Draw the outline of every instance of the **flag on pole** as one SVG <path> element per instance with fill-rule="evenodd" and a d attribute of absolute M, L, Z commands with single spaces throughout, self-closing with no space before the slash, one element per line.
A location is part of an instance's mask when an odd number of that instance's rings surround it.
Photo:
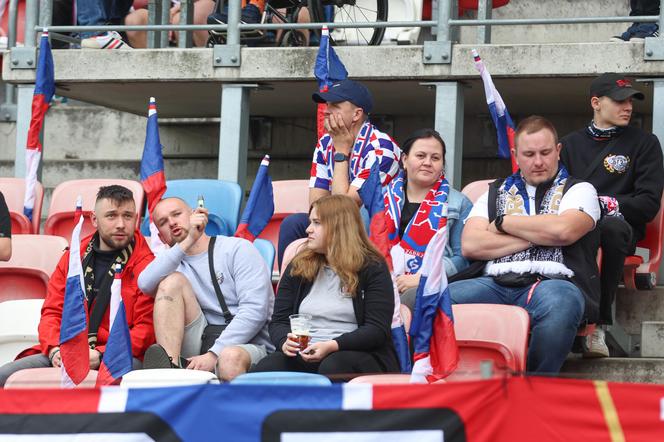
<path fill-rule="evenodd" d="M 434 235 L 426 249 L 421 270 L 421 279 L 417 290 L 415 310 L 410 331 L 410 335 L 414 342 L 414 364 L 410 382 L 420 383 L 431 382 L 446 377 L 456 368 L 459 358 L 459 354 L 454 331 L 454 323 L 444 264 L 442 258 L 448 236 L 446 220 L 441 219 L 438 231 Z"/>
<path fill-rule="evenodd" d="M 329 31 L 327 27 L 323 27 L 321 34 L 319 49 L 316 60 L 314 70 L 314 74 L 318 81 L 319 88 L 319 92 L 327 92 L 329 87 L 334 83 L 345 79 L 349 76 L 345 67 L 330 44 Z M 320 103 L 317 107 L 317 134 L 318 138 L 322 137 L 325 133 L 324 124 L 324 119 L 325 103 Z"/>
<path fill-rule="evenodd" d="M 24 214 L 32 221 L 35 198 L 35 189 L 37 178 L 37 171 L 39 167 L 42 151 L 42 146 L 40 138 L 45 116 L 48 110 L 55 91 L 54 74 L 54 66 L 47 30 L 42 33 L 40 41 L 39 57 L 37 66 L 35 87 L 32 104 L 32 114 L 27 139 L 25 156 L 26 164 L 25 178 L 26 182 L 24 202 Z"/>
<path fill-rule="evenodd" d="M 85 290 L 80 252 L 80 234 L 84 219 L 82 215 L 82 200 L 79 195 L 76 204 L 75 218 L 77 222 L 72 232 L 69 250 L 69 260 L 60 331 L 60 348 L 62 375 L 61 386 L 70 388 L 81 383 L 89 373 L 89 359 L 88 332 Z"/>
<path fill-rule="evenodd" d="M 156 253 L 166 247 L 159 238 L 157 229 L 152 219 L 152 212 L 157 204 L 163 196 L 166 190 L 166 185 L 162 147 L 160 142 L 156 102 L 154 97 L 150 97 L 149 104 L 145 143 L 140 166 L 140 177 L 143 188 L 147 196 L 148 204 L 148 214 L 150 221 L 150 231 L 151 235 L 150 244 L 152 251 Z"/>
<path fill-rule="evenodd" d="M 386 260 L 392 277 L 395 308 L 392 323 L 392 337 L 402 373 L 411 373 L 411 360 L 407 337 L 400 310 L 400 296 L 396 284 L 390 252 L 390 245 L 388 235 L 388 223 L 386 218 L 384 202 L 380 177 L 380 167 L 379 162 L 374 162 L 369 175 L 358 192 L 363 203 L 369 214 L 370 220 L 370 239 Z"/>
<path fill-rule="evenodd" d="M 243 238 L 253 242 L 258 235 L 262 232 L 269 222 L 274 213 L 274 202 L 272 181 L 268 171 L 270 160 L 269 155 L 265 155 L 260 165 L 239 224 L 234 236 Z"/>
<path fill-rule="evenodd" d="M 515 126 L 511 118 L 504 102 L 500 94 L 497 90 L 493 82 L 490 74 L 480 57 L 477 51 L 473 48 L 472 53 L 474 60 L 474 64 L 482 79 L 489 111 L 497 131 L 498 145 L 498 157 L 505 159 L 511 159 L 512 169 L 512 173 L 519 169 L 511 152 L 514 147 Z"/>
<path fill-rule="evenodd" d="M 111 288 L 111 293 L 109 317 L 109 322 L 110 328 L 104 356 L 101 362 L 96 383 L 97 387 L 105 385 L 116 384 L 120 379 L 124 375 L 132 370 L 132 354 L 131 341 L 126 316 L 126 312 L 121 293 L 121 285 L 122 269 L 120 264 L 116 264 L 115 275 Z"/>

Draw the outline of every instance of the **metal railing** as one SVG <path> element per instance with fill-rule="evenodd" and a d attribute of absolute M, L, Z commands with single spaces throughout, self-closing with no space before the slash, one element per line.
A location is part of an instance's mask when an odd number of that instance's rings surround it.
<path fill-rule="evenodd" d="M 168 24 L 170 0 L 149 0 L 149 22 L 144 26 L 110 25 L 88 26 L 51 26 L 53 0 L 26 0 L 25 39 L 22 49 L 16 47 L 18 0 L 9 0 L 9 32 L 8 45 L 11 55 L 11 67 L 17 69 L 34 69 L 36 64 L 36 33 L 48 28 L 53 38 L 74 42 L 81 41 L 61 33 L 121 31 L 147 31 L 149 47 L 160 48 L 168 46 L 168 31 L 180 31 L 178 46 L 182 48 L 191 47 L 191 31 L 210 30 L 226 32 L 226 44 L 214 46 L 213 66 L 239 66 L 241 62 L 240 55 L 241 32 L 248 30 L 314 30 L 326 27 L 331 29 L 362 28 L 431 28 L 436 37 L 434 41 L 424 41 L 423 64 L 442 64 L 451 62 L 453 43 L 460 28 L 464 26 L 478 27 L 478 43 L 485 44 L 491 42 L 491 27 L 496 26 L 512 26 L 535 25 L 613 23 L 658 23 L 660 28 L 664 30 L 664 13 L 657 16 L 641 16 L 499 19 L 491 19 L 491 0 L 478 0 L 478 19 L 461 19 L 457 18 L 458 0 L 439 0 L 435 20 L 394 21 L 384 22 L 304 23 L 277 23 L 245 24 L 240 22 L 241 0 L 228 0 L 228 24 L 193 24 L 193 0 L 182 0 L 180 24 Z M 664 60 L 664 39 L 657 39 L 656 45 L 646 43 L 645 58 L 652 60 Z M 7 85 L 6 105 L 14 100 L 14 94 Z"/>

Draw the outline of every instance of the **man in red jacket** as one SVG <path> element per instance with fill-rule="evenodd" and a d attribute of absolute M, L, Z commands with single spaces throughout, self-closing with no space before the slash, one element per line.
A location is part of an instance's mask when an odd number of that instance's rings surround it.
<path fill-rule="evenodd" d="M 136 208 L 132 192 L 127 188 L 117 185 L 100 187 L 91 220 L 98 231 L 82 240 L 80 248 L 85 285 L 85 293 L 88 313 L 89 359 L 91 369 L 98 369 L 104 352 L 109 332 L 109 314 L 110 288 L 113 278 L 113 269 L 116 263 L 122 264 L 122 296 L 126 311 L 131 339 L 134 368 L 140 367 L 144 352 L 154 342 L 153 317 L 153 298 L 146 296 L 138 289 L 136 281 L 142 270 L 153 260 L 153 256 L 143 236 L 135 230 L 137 218 Z M 40 344 L 21 353 L 16 360 L 0 367 L 0 386 L 4 386 L 7 379 L 14 372 L 29 368 L 60 366 L 59 339 L 69 258 L 68 250 L 63 255 L 49 281 L 47 295 L 43 306 L 38 330 Z"/>

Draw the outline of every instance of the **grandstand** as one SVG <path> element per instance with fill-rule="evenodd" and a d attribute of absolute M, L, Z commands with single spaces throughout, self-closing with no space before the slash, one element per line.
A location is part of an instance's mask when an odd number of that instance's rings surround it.
<path fill-rule="evenodd" d="M 317 87 L 313 72 L 317 47 L 274 47 L 260 46 L 239 48 L 239 61 L 226 65 L 220 48 L 157 48 L 127 51 L 54 50 L 56 94 L 67 99 L 57 99 L 45 120 L 43 165 L 40 180 L 44 187 L 41 227 L 43 232 L 54 188 L 64 182 L 77 179 L 108 178 L 138 181 L 148 97 L 157 97 L 167 180 L 200 178 L 236 181 L 247 194 L 264 154 L 271 155 L 270 173 L 274 181 L 307 179 L 316 138 L 315 108 L 310 95 Z M 371 89 L 376 101 L 374 123 L 398 141 L 414 129 L 427 126 L 437 127 L 448 144 L 446 175 L 457 190 L 472 182 L 509 174 L 509 162 L 496 158 L 496 136 L 470 50 L 476 48 L 490 70 L 514 120 L 536 113 L 552 120 L 561 136 L 589 122 L 587 89 L 593 77 L 602 72 L 620 72 L 636 79 L 647 99 L 634 103 L 633 123 L 664 138 L 664 36 L 645 43 L 615 43 L 608 40 L 628 26 L 628 22 L 610 22 L 612 18 L 629 16 L 628 1 L 513 0 L 486 15 L 496 20 L 559 18 L 562 23 L 491 26 L 453 26 L 448 36 L 432 35 L 431 25 L 412 33 L 412 25 L 389 31 L 380 46 L 340 45 L 335 49 L 353 78 L 361 80 Z M 621 382 L 664 383 L 664 271 L 659 268 L 657 286 L 649 290 L 619 287 L 615 311 L 617 326 L 611 343 L 617 357 L 593 360 L 570 357 L 562 370 L 565 377 Z M 27 47 L 2 52 L 2 80 L 0 84 L 0 177 L 21 177 L 24 173 L 24 151 L 35 77 L 34 63 L 25 65 L 36 39 L 18 34 Z M 431 0 L 401 0 L 388 2 L 401 16 L 389 15 L 389 21 L 438 20 L 438 11 L 423 19 L 422 12 L 431 9 Z M 39 0 L 19 0 L 19 29 L 38 24 L 29 12 Z M 646 261 L 661 249 L 662 220 L 659 216 L 659 240 L 650 252 L 639 248 Z M 572 23 L 576 18 L 607 17 L 604 23 Z M 474 20 L 478 13 L 467 9 L 458 20 Z"/>

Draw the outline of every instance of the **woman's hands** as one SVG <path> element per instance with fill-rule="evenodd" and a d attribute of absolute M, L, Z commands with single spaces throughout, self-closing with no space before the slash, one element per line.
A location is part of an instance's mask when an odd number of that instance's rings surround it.
<path fill-rule="evenodd" d="M 288 332 L 287 339 L 282 346 L 282 352 L 287 356 L 291 357 L 295 357 L 299 350 L 299 345 L 297 341 L 297 335 Z"/>
<path fill-rule="evenodd" d="M 300 353 L 301 358 L 306 362 L 319 362 L 323 360 L 328 355 L 339 350 L 337 341 L 333 340 L 327 340 L 329 341 L 319 342 L 310 345 L 301 352 Z"/>

